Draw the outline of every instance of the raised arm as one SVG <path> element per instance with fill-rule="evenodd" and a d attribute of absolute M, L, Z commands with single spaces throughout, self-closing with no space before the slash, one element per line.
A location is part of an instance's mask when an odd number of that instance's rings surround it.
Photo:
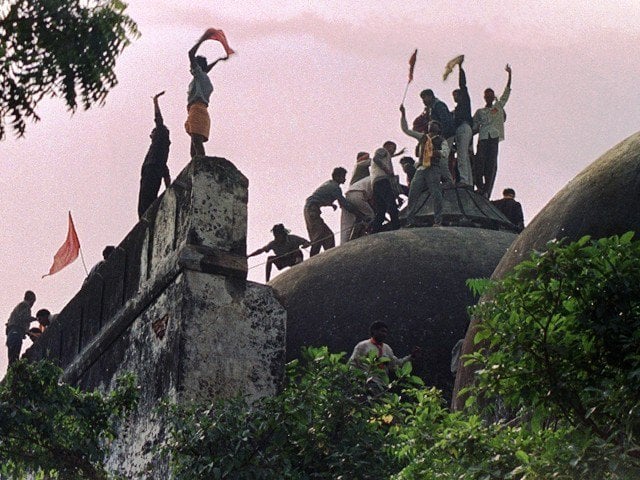
<path fill-rule="evenodd" d="M 417 132 L 408 128 L 408 124 L 406 118 L 406 113 L 404 105 L 400 105 L 401 119 L 401 128 L 404 133 L 409 136 L 417 140 L 421 140 L 424 134 L 420 132 Z"/>
<path fill-rule="evenodd" d="M 511 88 L 512 72 L 512 70 L 509 64 L 506 64 L 505 68 L 505 72 L 506 70 L 508 74 L 508 79 L 506 87 L 509 89 Z"/>
<path fill-rule="evenodd" d="M 227 56 L 221 57 L 216 60 L 207 66 L 206 72 L 208 73 L 219 61 L 225 61 L 229 59 L 229 58 L 228 54 Z"/>
<path fill-rule="evenodd" d="M 512 74 L 511 66 L 508 63 L 505 67 L 505 71 L 507 71 L 508 75 L 508 80 L 503 93 L 499 99 L 498 98 L 498 103 L 503 107 L 507 102 L 509 98 L 510 94 Z"/>
<path fill-rule="evenodd" d="M 160 96 L 164 95 L 165 91 L 163 91 L 153 96 L 154 112 L 154 120 L 156 124 L 156 126 L 160 126 L 163 125 L 163 120 L 160 109 L 158 99 Z"/>
<path fill-rule="evenodd" d="M 190 64 L 194 64 L 196 55 L 198 49 L 205 39 L 201 37 L 196 43 L 189 51 L 188 54 L 190 62 Z"/>
<path fill-rule="evenodd" d="M 462 90 L 466 90 L 467 87 L 466 82 L 466 75 L 464 70 L 462 66 L 462 60 L 459 65 L 459 88 Z"/>

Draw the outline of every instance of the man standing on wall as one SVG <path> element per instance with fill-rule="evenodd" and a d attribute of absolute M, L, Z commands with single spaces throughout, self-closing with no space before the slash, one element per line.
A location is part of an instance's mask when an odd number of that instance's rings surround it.
<path fill-rule="evenodd" d="M 171 179 L 167 163 L 170 143 L 169 132 L 168 128 L 164 124 L 158 102 L 158 98 L 166 92 L 162 91 L 153 97 L 155 127 L 150 134 L 151 144 L 142 165 L 138 206 L 138 215 L 140 219 L 144 213 L 157 197 L 162 179 L 167 189 L 171 183 Z"/>
<path fill-rule="evenodd" d="M 499 141 L 504 140 L 504 122 L 506 118 L 504 110 L 505 103 L 509 100 L 512 75 L 511 67 L 508 63 L 504 68 L 508 75 L 508 81 L 500 99 L 496 99 L 494 91 L 489 87 L 484 91 L 485 107 L 478 109 L 473 116 L 473 130 L 479 134 L 476 157 L 473 166 L 474 182 L 479 193 L 489 199 L 494 185 L 497 169 L 497 162 Z"/>
<path fill-rule="evenodd" d="M 23 340 L 27 334 L 30 324 L 37 320 L 31 316 L 31 309 L 35 303 L 36 299 L 34 292 L 27 290 L 24 295 L 24 300 L 17 305 L 13 310 L 6 325 L 6 337 L 7 335 L 6 345 L 8 349 L 8 364 L 10 366 L 19 359 Z"/>

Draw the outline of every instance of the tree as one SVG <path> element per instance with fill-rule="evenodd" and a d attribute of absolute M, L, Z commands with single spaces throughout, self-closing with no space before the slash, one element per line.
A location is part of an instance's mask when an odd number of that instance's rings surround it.
<path fill-rule="evenodd" d="M 75 112 L 79 102 L 85 110 L 95 104 L 102 104 L 111 88 L 118 83 L 114 70 L 116 59 L 138 34 L 136 23 L 125 14 L 126 4 L 119 0 L 9 0 L 8 4 L 0 5 L 0 88 L 2 95 L 0 102 L 0 140 L 6 136 L 5 122 L 10 118 L 11 126 L 18 136 L 24 136 L 27 118 L 34 121 L 39 120 L 36 110 L 37 105 L 44 97 L 62 97 L 69 110 Z"/>
<path fill-rule="evenodd" d="M 102 465 L 106 454 L 106 443 L 117 435 L 117 422 L 137 404 L 137 393 L 131 375 L 119 378 L 116 388 L 106 395 L 96 392 L 83 392 L 69 385 L 58 383 L 62 370 L 49 362 L 29 363 L 23 360 L 12 365 L 0 386 L 0 478 L 27 478 L 27 474 L 35 474 L 36 478 L 83 479 L 98 479 L 109 478 Z"/>

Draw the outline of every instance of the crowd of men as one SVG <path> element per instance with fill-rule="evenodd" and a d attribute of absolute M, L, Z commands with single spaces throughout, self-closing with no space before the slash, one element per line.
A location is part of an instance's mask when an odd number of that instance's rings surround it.
<path fill-rule="evenodd" d="M 397 145 L 390 140 L 374 151 L 373 159 L 368 152 L 359 152 L 348 187 L 343 195 L 341 185 L 346 183 L 347 171 L 342 167 L 334 168 L 330 179 L 321 184 L 306 200 L 303 213 L 309 240 L 296 236 L 295 241 L 288 238 L 286 232 L 277 236 L 274 228 L 274 240 L 249 256 L 273 250 L 276 255 L 268 257 L 266 279 L 270 278 L 272 263 L 280 269 L 300 263 L 303 255 L 299 248 L 311 246 L 310 257 L 335 246 L 334 233 L 322 218 L 321 207 L 341 208 L 341 244 L 367 234 L 400 228 L 399 209 L 403 202 L 401 195 L 407 195 L 407 211 L 405 227 L 413 227 L 420 207 L 419 200 L 426 190 L 432 196 L 434 204 L 433 227 L 442 226 L 443 188 L 462 188 L 473 189 L 479 194 L 490 200 L 496 178 L 499 143 L 504 139 L 505 107 L 511 92 L 512 68 L 506 64 L 507 82 L 501 97 L 497 98 L 493 89 L 487 88 L 484 92 L 484 104 L 473 115 L 462 55 L 449 62 L 447 68 L 451 70 L 458 66 L 458 88 L 451 92 L 455 106 L 453 111 L 428 88 L 420 93 L 424 109 L 409 128 L 404 105 L 400 105 L 400 126 L 403 133 L 416 140 L 415 157 L 405 155 L 399 160 L 406 177 L 406 185 L 402 185 L 394 171 L 392 158 L 404 154 L 404 149 L 396 153 Z M 521 206 L 515 199 L 515 190 L 508 188 L 503 191 L 503 199 L 492 202 L 520 232 L 525 227 Z M 478 134 L 476 153 L 473 149 L 473 137 Z"/>

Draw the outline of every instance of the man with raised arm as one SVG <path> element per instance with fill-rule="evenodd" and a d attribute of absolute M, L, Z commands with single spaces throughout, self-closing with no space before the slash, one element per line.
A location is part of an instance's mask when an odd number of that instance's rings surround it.
<path fill-rule="evenodd" d="M 170 172 L 167 165 L 170 143 L 170 137 L 168 128 L 164 124 L 158 101 L 158 98 L 166 92 L 163 91 L 153 96 L 155 127 L 150 134 L 151 144 L 144 160 L 141 171 L 140 187 L 138 205 L 138 216 L 141 217 L 157 197 L 161 182 L 163 179 L 167 189 L 171 182 Z"/>
<path fill-rule="evenodd" d="M 427 134 L 408 129 L 404 105 L 400 105 L 401 117 L 401 128 L 405 134 L 418 140 L 419 165 L 414 175 L 409 188 L 406 223 L 407 228 L 414 226 L 416 214 L 420 207 L 418 201 L 421 195 L 425 190 L 429 190 L 434 199 L 434 215 L 433 226 L 438 227 L 442 225 L 442 218 L 443 198 L 441 180 L 449 185 L 453 184 L 448 165 L 449 147 L 447 141 L 442 137 L 439 123 L 433 120 L 429 122 Z"/>
<path fill-rule="evenodd" d="M 191 137 L 191 148 L 190 152 L 192 157 L 199 155 L 205 155 L 204 143 L 208 141 L 210 130 L 210 119 L 208 111 L 208 106 L 211 95 L 213 91 L 213 86 L 207 74 L 218 62 L 229 58 L 229 54 L 216 60 L 209 65 L 205 56 L 196 56 L 196 52 L 202 43 L 211 37 L 206 32 L 189 51 L 190 71 L 193 77 L 188 89 L 188 96 L 187 100 L 188 116 L 185 126 L 186 131 Z"/>
<path fill-rule="evenodd" d="M 504 126 L 505 116 L 504 107 L 510 97 L 512 73 L 509 63 L 505 67 L 508 77 L 504 91 L 500 98 L 496 99 L 493 89 L 487 88 L 484 92 L 485 107 L 478 109 L 473 116 L 473 131 L 479 133 L 476 158 L 473 166 L 474 182 L 479 193 L 490 199 L 497 171 L 498 143 L 504 139 Z"/>
<path fill-rule="evenodd" d="M 453 115 L 455 130 L 455 139 L 457 163 L 457 168 L 459 176 L 457 183 L 463 187 L 473 187 L 473 181 L 471 165 L 469 155 L 469 150 L 472 140 L 473 135 L 472 130 L 473 121 L 471 111 L 471 104 L 466 82 L 466 75 L 462 65 L 464 59 L 463 55 L 458 64 L 459 70 L 459 88 L 452 92 L 453 98 L 456 104 Z"/>

